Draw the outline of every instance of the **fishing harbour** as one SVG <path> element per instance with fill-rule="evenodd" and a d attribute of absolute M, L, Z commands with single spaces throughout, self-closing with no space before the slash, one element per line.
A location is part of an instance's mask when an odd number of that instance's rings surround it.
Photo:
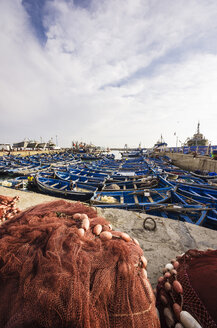
<path fill-rule="evenodd" d="M 115 159 L 113 154 L 103 154 L 100 159 L 92 160 L 68 152 L 62 152 L 50 154 L 37 154 L 23 157 L 15 155 L 5 155 L 1 157 L 0 166 L 1 182 L 2 186 L 34 192 L 71 200 L 85 202 L 97 208 L 118 209 L 130 210 L 146 214 L 190 223 L 212 229 L 217 230 L 217 176 L 215 172 L 205 175 L 187 171 L 172 164 L 171 158 L 167 155 L 159 154 L 148 156 L 139 151 L 123 153 L 121 159 Z"/>

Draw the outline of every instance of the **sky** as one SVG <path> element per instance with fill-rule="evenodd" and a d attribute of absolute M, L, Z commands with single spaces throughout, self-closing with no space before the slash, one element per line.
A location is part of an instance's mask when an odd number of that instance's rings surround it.
<path fill-rule="evenodd" d="M 196 132 L 198 121 L 202 133 L 213 145 L 217 144 L 217 0 L 51 0 L 0 0 L 0 143 L 12 143 L 28 139 L 48 141 L 51 137 L 62 147 L 69 147 L 74 140 L 106 147 L 137 147 L 141 143 L 142 147 L 152 147 L 161 136 L 169 146 L 181 145 Z"/>

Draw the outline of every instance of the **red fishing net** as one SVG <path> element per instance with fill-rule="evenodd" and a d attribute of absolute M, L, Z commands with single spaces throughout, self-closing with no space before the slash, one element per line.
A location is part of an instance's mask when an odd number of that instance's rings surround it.
<path fill-rule="evenodd" d="M 94 209 L 79 203 L 70 203 L 62 200 L 37 206 L 22 212 L 0 226 L 0 328 L 50 327 L 103 328 L 110 327 L 159 328 L 160 324 L 156 314 L 155 299 L 149 282 L 146 276 L 146 260 L 143 255 L 142 249 L 138 246 L 137 242 L 124 233 L 112 231 L 110 225 L 104 218 L 98 217 Z"/>
<path fill-rule="evenodd" d="M 161 327 L 174 327 L 175 323 L 182 322 L 182 311 L 186 311 L 204 328 L 217 328 L 217 314 L 216 310 L 217 298 L 217 250 L 197 251 L 199 250 L 189 250 L 183 255 L 177 258 L 178 261 L 172 261 L 176 268 L 165 269 L 164 277 L 160 277 L 157 288 L 157 306 L 159 310 L 161 318 Z"/>
<path fill-rule="evenodd" d="M 0 222 L 3 222 L 11 218 L 20 211 L 16 206 L 16 203 L 19 198 L 18 196 L 14 197 L 11 197 L 0 195 Z"/>

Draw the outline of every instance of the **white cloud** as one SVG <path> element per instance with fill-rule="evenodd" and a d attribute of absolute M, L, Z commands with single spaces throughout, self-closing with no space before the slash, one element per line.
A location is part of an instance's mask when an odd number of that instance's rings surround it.
<path fill-rule="evenodd" d="M 143 146 L 152 146 L 162 133 L 171 146 L 175 144 L 175 130 L 182 141 L 195 132 L 197 121 L 201 121 L 201 130 L 212 142 L 217 144 L 217 135 L 214 125 L 216 114 L 217 97 L 215 91 L 217 87 L 216 22 L 217 6 L 216 1 L 202 1 L 195 0 L 175 2 L 171 0 L 156 1 L 140 0 L 100 1 L 93 0 L 89 8 L 85 9 L 62 0 L 48 1 L 45 9 L 44 24 L 48 38 L 45 47 L 41 46 L 36 38 L 29 18 L 19 0 L 5 0 L 0 3 L 0 40 L 1 44 L 0 61 L 1 69 L 0 82 L 1 142 L 13 142 L 26 137 L 39 139 L 39 135 L 47 139 L 58 134 L 59 144 L 68 145 L 76 139 L 107 146 L 124 145 L 137 146 L 141 140 Z"/>

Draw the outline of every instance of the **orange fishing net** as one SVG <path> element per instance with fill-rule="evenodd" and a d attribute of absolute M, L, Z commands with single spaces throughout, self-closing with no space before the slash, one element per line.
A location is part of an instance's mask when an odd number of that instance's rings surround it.
<path fill-rule="evenodd" d="M 159 328 L 160 324 L 156 313 L 155 300 L 151 287 L 146 275 L 146 260 L 139 245 L 126 234 L 111 230 L 111 226 L 104 218 L 98 217 L 94 209 L 79 203 L 71 203 L 61 200 L 50 203 L 39 205 L 20 213 L 0 226 L 0 327 L 5 328 L 50 327 L 102 328 L 110 327 Z"/>

